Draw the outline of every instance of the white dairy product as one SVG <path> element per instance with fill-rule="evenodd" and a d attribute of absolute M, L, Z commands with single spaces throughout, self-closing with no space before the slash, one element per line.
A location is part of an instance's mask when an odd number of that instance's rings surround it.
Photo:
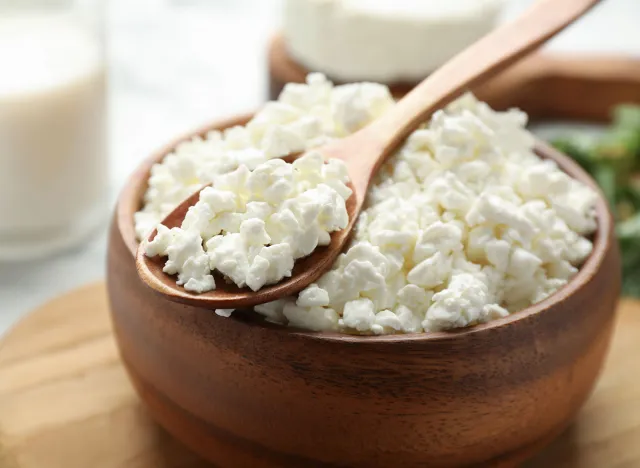
<path fill-rule="evenodd" d="M 168 257 L 163 272 L 178 275 L 177 283 L 189 291 L 201 293 L 215 289 L 216 285 L 211 272 L 217 270 L 240 287 L 248 287 L 253 291 L 291 276 L 295 260 L 309 255 L 319 246 L 330 244 L 330 233 L 346 228 L 349 220 L 345 202 L 351 195 L 351 189 L 346 185 L 348 178 L 344 162 L 334 159 L 325 164 L 322 155 L 311 150 L 290 164 L 278 158 L 259 164 L 251 171 L 243 164 L 229 174 L 215 176 L 212 187 L 205 187 L 200 194 L 199 201 L 188 210 L 180 228 L 169 229 L 163 225 L 158 225 L 158 233 L 151 242 L 145 241 L 145 253 L 151 257 L 159 255 Z"/>
<path fill-rule="evenodd" d="M 0 192 L 0 258 L 23 258 L 40 254 L 67 245 L 84 236 L 102 214 L 102 204 L 108 180 L 106 150 L 106 79 L 100 48 L 93 37 L 79 27 L 67 14 L 17 14 L 0 16 Z"/>
<path fill-rule="evenodd" d="M 283 32 L 289 53 L 300 63 L 309 69 L 325 73 L 337 80 L 346 81 L 372 80 L 386 83 L 419 81 L 456 54 L 490 31 L 495 26 L 505 0 L 285 0 L 283 7 Z"/>
<path fill-rule="evenodd" d="M 144 208 L 135 215 L 135 225 L 138 238 L 143 238 L 182 201 L 205 185 L 217 181 L 220 175 L 224 175 L 230 188 L 240 183 L 230 174 L 243 164 L 250 171 L 268 160 L 319 146 L 333 139 L 342 137 L 368 124 L 393 105 L 393 100 L 386 86 L 370 83 L 353 84 L 334 87 L 322 74 L 310 74 L 306 84 L 288 84 L 277 102 L 268 102 L 246 126 L 232 127 L 223 132 L 213 131 L 204 138 L 196 138 L 182 143 L 160 163 L 152 167 L 148 191 L 144 194 Z M 329 181 L 348 177 L 343 165 L 330 162 L 323 168 Z M 333 184 L 332 188 L 345 196 L 339 184 Z M 297 162 L 298 168 L 304 162 Z M 287 219 L 281 221 L 286 225 Z"/>
<path fill-rule="evenodd" d="M 534 138 L 525 128 L 527 116 L 519 111 L 497 112 L 468 94 L 433 115 L 430 121 L 412 133 L 399 150 L 384 164 L 371 187 L 351 244 L 337 259 L 332 269 L 295 297 L 286 298 L 254 308 L 270 321 L 309 329 L 371 334 L 429 332 L 469 326 L 505 316 L 540 301 L 564 286 L 591 252 L 593 243 L 586 237 L 595 230 L 595 191 L 564 174 L 552 161 L 542 160 L 533 151 Z M 308 148 L 353 131 L 382 114 L 392 101 L 380 85 L 362 84 L 333 87 L 319 75 L 312 75 L 306 85 L 287 85 L 278 103 L 271 103 L 243 129 L 238 128 L 184 145 L 154 168 L 145 208 L 136 217 L 138 233 L 145 233 L 162 215 L 202 182 L 232 174 L 239 162 L 234 150 L 226 149 L 243 135 L 244 147 L 262 148 L 266 135 L 278 134 L 280 126 L 300 128 L 299 122 L 314 119 L 319 130 L 306 139 L 300 134 L 295 146 Z M 251 230 L 256 239 L 265 240 L 261 224 Z M 201 255 L 198 244 L 193 259 Z"/>

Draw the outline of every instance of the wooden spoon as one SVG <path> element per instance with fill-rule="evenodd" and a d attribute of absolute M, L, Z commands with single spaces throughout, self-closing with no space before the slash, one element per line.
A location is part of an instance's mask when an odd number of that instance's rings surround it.
<path fill-rule="evenodd" d="M 175 279 L 162 271 L 165 260 L 161 257 L 147 258 L 142 247 L 138 248 L 136 263 L 140 278 L 149 286 L 172 300 L 200 307 L 229 309 L 252 306 L 295 294 L 316 280 L 331 267 L 349 239 L 363 205 L 369 185 L 377 170 L 387 157 L 392 154 L 408 135 L 429 118 L 431 114 L 462 94 L 466 89 L 496 74 L 539 46 L 570 24 L 599 2 L 599 0 L 539 0 L 526 12 L 514 21 L 498 28 L 453 58 L 422 82 L 379 119 L 348 137 L 334 142 L 320 149 L 325 159 L 340 158 L 347 164 L 353 194 L 346 203 L 350 220 L 346 229 L 332 234 L 330 246 L 316 249 L 309 257 L 297 260 L 291 277 L 273 285 L 266 286 L 256 292 L 227 283 L 218 276 L 216 280 L 217 289 L 203 294 L 191 294 L 176 284 Z M 199 200 L 199 193 L 195 193 L 178 206 L 162 223 L 169 228 L 180 226 L 188 209 Z M 148 239 L 155 237 L 155 230 Z"/>

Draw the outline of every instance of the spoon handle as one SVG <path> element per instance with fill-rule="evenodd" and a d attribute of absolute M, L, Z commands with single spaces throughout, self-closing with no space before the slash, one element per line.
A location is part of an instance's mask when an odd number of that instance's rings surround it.
<path fill-rule="evenodd" d="M 378 157 L 373 163 L 370 174 L 374 174 L 387 156 L 396 149 L 407 136 L 430 117 L 433 112 L 447 104 L 472 86 L 489 78 L 507 67 L 534 50 L 574 21 L 600 1 L 598 0 L 538 0 L 530 9 L 513 21 L 497 28 L 480 40 L 463 51 L 423 81 L 378 120 L 361 131 L 364 137 L 361 141 L 368 141 Z"/>

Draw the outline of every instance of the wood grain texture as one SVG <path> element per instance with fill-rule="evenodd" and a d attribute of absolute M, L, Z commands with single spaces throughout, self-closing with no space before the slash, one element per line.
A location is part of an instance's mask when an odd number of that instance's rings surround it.
<path fill-rule="evenodd" d="M 141 405 L 120 362 L 111 330 L 104 282 L 74 291 L 57 299 L 36 310 L 0 341 L 0 468 L 197 468 L 207 466 L 195 455 L 184 448 L 153 422 Z"/>
<path fill-rule="evenodd" d="M 489 103 L 496 109 L 502 110 L 515 106 L 527 112 L 532 119 L 576 119 L 590 121 L 606 121 L 610 119 L 612 106 L 625 102 L 640 104 L 640 60 L 627 56 L 555 53 L 544 52 L 532 54 L 488 81 L 470 88 L 480 99 Z M 276 99 L 287 82 L 302 83 L 309 71 L 293 60 L 287 52 L 286 43 L 280 34 L 273 37 L 268 50 L 269 84 L 269 99 Z M 391 83 L 390 90 L 396 98 L 402 97 L 412 89 L 415 83 Z"/>
<path fill-rule="evenodd" d="M 153 422 L 134 391 L 121 365 L 112 335 L 104 284 L 96 284 L 72 292 L 38 309 L 0 341 L 0 468 L 208 468 L 212 466 L 191 453 Z M 603 373 L 593 394 L 567 431 L 531 461 L 524 468 L 627 468 L 640 466 L 640 362 L 640 302 L 624 299 L 620 305 L 614 340 Z"/>
<path fill-rule="evenodd" d="M 115 333 L 123 359 L 136 388 L 156 420 L 196 452 L 222 466 L 286 467 L 291 466 L 455 466 L 481 463 L 488 467 L 500 462 L 512 465 L 562 430 L 586 399 L 606 355 L 620 283 L 618 251 L 613 240 L 613 223 L 602 198 L 598 204 L 598 228 L 594 252 L 573 282 L 550 299 L 504 319 L 463 331 L 406 336 L 360 337 L 292 330 L 267 323 L 254 314 L 237 312 L 229 320 L 217 316 L 209 310 L 170 302 L 139 281 L 134 260 L 137 245 L 133 232 L 133 213 L 139 208 L 151 165 L 172 149 L 168 146 L 148 159 L 124 186 L 112 224 L 108 260 L 108 287 Z M 571 175 L 595 187 L 595 183 L 573 162 L 540 143 L 538 151 L 554 160 Z M 245 122 L 238 118 L 202 129 L 198 132 Z"/>

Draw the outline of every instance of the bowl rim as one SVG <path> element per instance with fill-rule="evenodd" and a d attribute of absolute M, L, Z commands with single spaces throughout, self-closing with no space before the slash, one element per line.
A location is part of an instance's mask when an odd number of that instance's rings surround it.
<path fill-rule="evenodd" d="M 420 332 L 404 334 L 369 335 L 357 335 L 334 332 L 307 330 L 268 322 L 261 316 L 249 319 L 236 313 L 224 320 L 235 320 L 253 326 L 258 326 L 301 338 L 322 341 L 370 343 L 408 343 L 420 341 L 443 341 L 463 339 L 468 336 L 491 331 L 497 331 L 534 317 L 566 301 L 572 296 L 585 288 L 599 270 L 612 243 L 613 231 L 613 218 L 603 194 L 597 184 L 586 171 L 570 158 L 536 137 L 535 152 L 541 157 L 555 161 L 561 169 L 573 178 L 591 187 L 597 192 L 596 212 L 597 228 L 595 233 L 592 252 L 574 277 L 564 286 L 544 300 L 504 317 L 473 326 L 438 332 Z M 142 161 L 126 181 L 117 200 L 115 218 L 117 230 L 134 261 L 138 245 L 134 225 L 134 215 L 141 206 L 152 166 L 169 154 L 181 143 L 199 137 L 204 137 L 209 132 L 246 124 L 255 113 L 245 113 L 211 122 L 181 136 L 164 145 Z M 211 314 L 212 318 L 218 316 Z"/>

